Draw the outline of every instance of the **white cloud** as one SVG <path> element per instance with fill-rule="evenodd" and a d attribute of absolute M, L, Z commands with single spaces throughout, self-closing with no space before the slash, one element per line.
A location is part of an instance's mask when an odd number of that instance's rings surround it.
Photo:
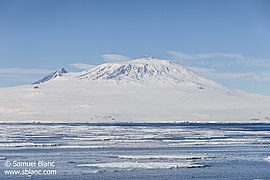
<path fill-rule="evenodd" d="M 70 64 L 69 66 L 75 68 L 85 70 L 91 69 L 91 68 L 95 67 L 95 65 L 80 63 L 72 63 L 74 64 Z"/>
<path fill-rule="evenodd" d="M 227 74 L 228 78 L 238 79 L 242 80 L 246 80 L 261 81 L 265 81 L 270 82 L 270 73 L 264 72 L 250 72 L 246 73 L 241 73 Z"/>
<path fill-rule="evenodd" d="M 188 69 L 189 69 L 197 73 L 205 75 L 209 75 L 209 74 L 217 72 L 216 71 L 216 70 L 208 68 L 196 67 L 189 66 Z"/>
<path fill-rule="evenodd" d="M 36 75 L 43 74 L 47 74 L 52 72 L 55 70 L 47 69 L 37 69 L 21 68 L 0 68 L 0 74 L 3 75 L 12 74 L 16 74 L 21 75 L 19 74 L 27 75 L 27 74 L 31 75 L 38 74 Z"/>
<path fill-rule="evenodd" d="M 35 80 L 39 79 L 44 76 L 55 71 L 56 70 L 48 69 L 35 69 L 27 68 L 0 68 L 0 87 L 12 86 L 26 84 L 30 84 L 30 83 L 35 81 Z"/>
<path fill-rule="evenodd" d="M 244 80 L 257 81 L 270 82 L 270 73 L 268 72 L 247 72 L 243 73 L 239 72 L 217 72 L 216 70 L 208 68 L 196 67 L 187 67 L 191 70 L 205 77 L 212 78 L 225 79 Z"/>
<path fill-rule="evenodd" d="M 100 56 L 104 59 L 105 62 L 112 62 L 110 63 L 114 62 L 118 62 L 129 61 L 132 59 L 128 57 L 123 55 L 115 54 L 105 54 Z"/>
<path fill-rule="evenodd" d="M 193 64 L 187 68 L 203 76 L 214 79 L 223 79 L 242 80 L 257 81 L 270 82 L 270 72 L 266 72 L 265 68 L 270 67 L 270 59 L 264 59 L 253 57 L 246 56 L 241 54 L 223 53 L 209 53 L 189 54 L 181 52 L 173 51 L 168 51 L 169 54 L 175 57 L 175 58 L 183 63 L 188 61 L 188 64 Z M 234 72 L 222 72 L 212 69 L 218 66 L 222 67 L 228 65 L 228 61 L 230 65 L 234 66 Z M 250 72 L 235 72 L 238 66 L 241 70 L 245 69 L 244 66 L 248 66 L 247 70 Z M 206 63 L 202 63 L 209 68 L 201 67 L 197 67 L 202 65 L 201 60 L 202 60 Z M 256 67 L 257 71 L 250 70 L 250 67 Z M 206 64 L 207 60 L 215 60 L 207 62 Z"/>
<path fill-rule="evenodd" d="M 172 51 L 168 51 L 168 53 L 178 58 L 180 58 L 186 60 L 190 60 L 205 59 L 222 58 L 240 59 L 244 59 L 248 57 L 246 57 L 240 54 L 221 53 L 207 53 L 191 54 L 187 54 L 182 52 Z"/>
<path fill-rule="evenodd" d="M 217 60 L 221 59 L 223 60 L 225 59 L 230 60 L 243 65 L 249 66 L 266 67 L 270 67 L 270 59 L 265 59 L 247 56 L 241 54 L 225 53 L 205 53 L 193 54 L 189 54 L 181 52 L 175 51 L 168 51 L 167 53 L 175 57 L 180 60 L 208 60 L 213 59 Z"/>

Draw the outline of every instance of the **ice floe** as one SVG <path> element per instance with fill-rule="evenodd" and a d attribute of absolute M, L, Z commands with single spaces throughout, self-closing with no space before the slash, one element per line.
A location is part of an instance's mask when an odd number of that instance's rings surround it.
<path fill-rule="evenodd" d="M 99 168 L 105 168 L 124 169 L 164 169 L 183 168 L 201 168 L 206 166 L 204 165 L 199 164 L 195 164 L 188 162 L 109 162 L 111 163 L 106 163 L 88 164 L 81 164 L 77 166 L 80 167 Z"/>
<path fill-rule="evenodd" d="M 0 160 L 6 160 L 6 157 L 1 157 L 0 155 Z"/>
<path fill-rule="evenodd" d="M 176 155 L 162 154 L 156 155 L 152 154 L 154 155 L 119 155 L 118 158 L 125 159 L 179 159 L 184 160 L 197 159 L 201 159 L 210 158 L 210 156 L 202 155 Z"/>

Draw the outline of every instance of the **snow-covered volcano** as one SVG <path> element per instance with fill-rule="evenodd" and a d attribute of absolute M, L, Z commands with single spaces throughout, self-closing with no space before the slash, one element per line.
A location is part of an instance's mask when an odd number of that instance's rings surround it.
<path fill-rule="evenodd" d="M 250 94 L 240 91 L 232 90 L 224 86 L 200 76 L 186 68 L 174 62 L 147 57 L 149 58 L 140 58 L 133 61 L 103 64 L 82 72 L 76 73 L 68 73 L 64 70 L 59 72 L 57 71 L 44 78 L 35 85 L 28 85 L 9 88 L 0 88 L 1 99 L 0 104 L 0 121 L 4 122 L 11 121 L 17 121 L 76 122 L 150 122 L 194 121 L 207 122 L 213 121 L 218 122 L 270 122 L 270 98 L 265 96 Z"/>
<path fill-rule="evenodd" d="M 162 60 L 150 57 L 144 58 L 139 58 L 135 60 L 126 62 L 114 63 L 108 63 L 100 65 L 85 72 L 78 76 L 79 79 L 86 79 L 92 81 L 109 83 L 124 84 L 132 84 L 155 85 L 159 84 L 162 85 L 182 85 L 191 84 L 199 86 L 201 85 L 216 86 L 218 84 L 214 82 L 197 75 L 191 71 L 184 67 L 179 64 L 172 62 L 173 61 Z"/>

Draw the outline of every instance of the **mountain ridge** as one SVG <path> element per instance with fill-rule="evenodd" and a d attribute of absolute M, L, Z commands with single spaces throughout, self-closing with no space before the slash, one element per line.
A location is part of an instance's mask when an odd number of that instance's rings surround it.
<path fill-rule="evenodd" d="M 37 81 L 31 84 L 35 85 L 39 84 L 44 83 L 51 80 L 56 78 L 60 76 L 64 76 L 62 75 L 68 73 L 65 69 L 66 68 L 60 68 L 60 69 L 54 72 L 49 74 Z"/>

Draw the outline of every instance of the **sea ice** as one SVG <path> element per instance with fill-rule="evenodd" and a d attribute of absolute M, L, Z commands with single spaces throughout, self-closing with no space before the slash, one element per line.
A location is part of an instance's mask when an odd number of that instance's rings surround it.
<path fill-rule="evenodd" d="M 107 168 L 132 169 L 163 169 L 182 168 L 198 168 L 205 167 L 205 165 L 198 164 L 194 164 L 189 162 L 175 162 L 173 163 L 163 162 L 124 162 L 109 162 L 111 163 L 106 163 L 88 164 L 82 164 L 78 165 L 78 167 L 82 167 L 99 168 Z"/>
<path fill-rule="evenodd" d="M 119 155 L 118 158 L 125 159 L 183 159 L 187 160 L 194 159 L 202 159 L 209 158 L 209 156 L 201 155 L 172 155 L 161 154 L 157 155 Z"/>

